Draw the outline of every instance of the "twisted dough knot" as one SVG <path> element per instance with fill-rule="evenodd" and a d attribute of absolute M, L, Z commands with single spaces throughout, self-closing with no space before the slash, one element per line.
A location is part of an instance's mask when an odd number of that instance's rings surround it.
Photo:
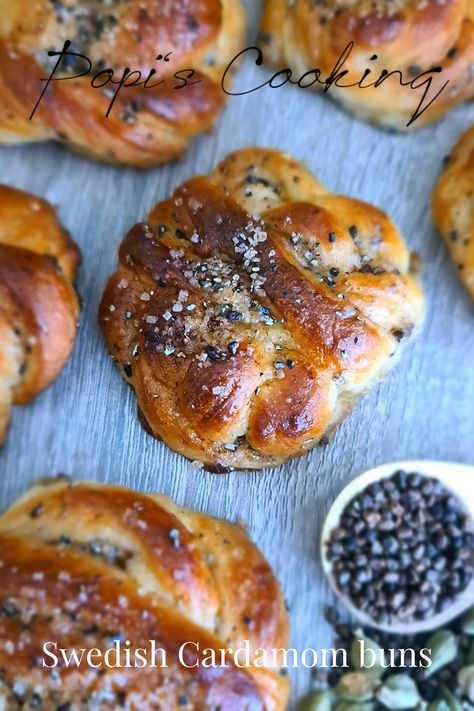
<path fill-rule="evenodd" d="M 25 404 L 55 380 L 70 357 L 75 340 L 79 310 L 78 300 L 72 284 L 80 258 L 80 252 L 59 223 L 54 210 L 47 202 L 27 193 L 5 186 L 0 186 L 0 445 L 3 441 L 9 421 L 12 404 Z"/>
<path fill-rule="evenodd" d="M 245 34 L 245 18 L 240 0 L 112 0 L 105 2 L 70 0 L 29 0 L 29 3 L 0 3 L 0 140 L 6 143 L 55 139 L 65 141 L 75 150 L 104 161 L 139 166 L 156 165 L 174 157 L 184 151 L 193 137 L 212 128 L 225 100 L 219 84 L 223 69 L 241 48 Z M 28 120 L 44 87 L 44 79 L 50 76 L 59 58 L 47 58 L 51 49 L 60 52 L 67 40 L 73 41 L 70 51 L 86 55 L 93 64 L 89 76 L 51 83 L 32 121 Z M 88 62 L 71 57 L 61 61 L 56 77 L 74 77 L 88 70 Z M 108 117 L 107 112 L 126 65 L 132 70 Z M 174 78 L 174 73 L 188 69 L 196 70 L 188 86 L 176 91 L 183 82 Z M 142 71 L 141 81 L 147 79 L 151 68 L 157 72 L 148 83 L 149 88 L 131 85 L 139 76 L 133 72 Z M 115 84 L 108 82 L 104 70 L 113 69 Z M 91 80 L 98 71 L 103 71 L 92 89 Z"/>
<path fill-rule="evenodd" d="M 289 685 L 277 668 L 238 669 L 228 657 L 226 668 L 194 667 L 199 650 L 239 649 L 249 639 L 251 653 L 288 647 L 288 621 L 280 590 L 268 564 L 239 527 L 197 512 L 179 509 L 167 498 L 88 483 L 73 485 L 64 477 L 37 485 L 0 518 L 0 640 L 0 666 L 4 670 L 0 682 L 0 691 L 7 695 L 10 710 L 16 708 L 11 690 L 21 683 L 26 708 L 34 695 L 41 695 L 41 708 L 55 709 L 68 704 L 75 709 L 114 709 L 125 707 L 133 711 L 157 710 L 234 711 L 284 711 Z M 121 657 L 122 668 L 90 669 L 83 660 L 80 669 L 58 667 L 53 674 L 42 666 L 45 642 L 56 641 L 61 649 L 109 649 L 115 640 L 130 641 L 132 650 L 149 648 L 151 639 L 166 652 L 167 669 L 159 667 L 164 657 L 157 654 L 157 668 L 125 668 L 125 657 Z M 184 663 L 179 664 L 179 648 L 185 644 Z"/>
<path fill-rule="evenodd" d="M 452 257 L 463 281 L 470 294 L 474 298 L 474 126 L 471 126 L 460 139 L 452 152 L 445 170 L 438 183 L 433 195 L 433 212 L 435 221 L 449 248 Z"/>
<path fill-rule="evenodd" d="M 344 66 L 350 73 L 339 81 L 343 85 L 358 83 L 367 67 L 372 72 L 364 82 L 365 86 L 378 79 L 384 69 L 396 73 L 374 88 L 337 88 L 334 84 L 329 92 L 346 108 L 358 116 L 389 128 L 404 129 L 414 114 L 426 88 L 426 77 L 415 78 L 439 65 L 444 70 L 434 76 L 431 88 L 423 106 L 427 106 L 448 81 L 447 86 L 420 117 L 411 126 L 415 128 L 439 119 L 456 104 L 474 98 L 474 0 L 396 0 L 389 2 L 382 0 L 298 0 L 266 0 L 262 27 L 263 39 L 267 46 L 265 53 L 271 63 L 280 67 L 285 63 L 303 73 L 314 67 L 320 67 L 324 79 L 330 74 L 347 45 L 353 41 L 354 47 Z M 413 87 L 400 85 L 400 71 L 404 82 L 413 81 Z"/>
<path fill-rule="evenodd" d="M 404 338 L 420 325 L 423 309 L 422 293 L 410 270 L 410 257 L 402 237 L 383 212 L 358 200 L 332 195 L 302 166 L 278 151 L 249 149 L 230 155 L 210 177 L 194 178 L 177 189 L 173 197 L 155 206 L 146 224 L 135 225 L 120 247 L 120 269 L 110 278 L 100 308 L 100 323 L 110 352 L 137 393 L 139 407 L 149 430 L 177 451 L 211 469 L 269 467 L 304 452 L 326 438 L 363 392 L 389 370 Z"/>

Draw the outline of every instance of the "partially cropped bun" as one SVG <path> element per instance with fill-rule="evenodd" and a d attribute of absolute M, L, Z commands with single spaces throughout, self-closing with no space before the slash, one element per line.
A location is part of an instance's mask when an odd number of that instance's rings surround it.
<path fill-rule="evenodd" d="M 110 352 L 137 396 L 141 415 L 149 431 L 177 451 L 211 469 L 271 467 L 277 465 L 325 441 L 363 393 L 385 374 L 423 318 L 423 295 L 411 269 L 408 249 L 392 221 L 380 210 L 361 201 L 331 194 L 302 165 L 279 151 L 252 148 L 229 155 L 210 176 L 192 179 L 177 189 L 171 198 L 157 205 L 144 223 L 134 226 L 121 245 L 119 270 L 110 278 L 101 303 L 100 323 Z"/>
<path fill-rule="evenodd" d="M 25 404 L 52 383 L 60 373 L 71 355 L 76 336 L 79 307 L 77 296 L 72 285 L 80 259 L 80 252 L 60 224 L 53 208 L 46 201 L 14 188 L 0 185 L 0 445 L 4 439 L 10 418 L 11 404 Z"/>
<path fill-rule="evenodd" d="M 0 141 L 6 143 L 58 139 L 75 150 L 103 161 L 142 167 L 155 165 L 174 158 L 184 151 L 195 136 L 212 128 L 223 106 L 225 96 L 220 87 L 220 78 L 225 68 L 244 43 L 246 22 L 241 0 L 109 0 L 105 2 L 82 2 L 78 0 L 18 0 L 0 3 Z M 93 63 L 89 76 L 51 82 L 32 120 L 28 120 L 45 86 L 44 80 L 50 76 L 59 58 L 48 58 L 48 50 L 62 51 L 65 41 L 72 41 L 69 51 L 85 55 Z M 88 70 L 87 61 L 71 57 L 61 63 L 57 77 L 71 77 Z M 141 86 L 127 86 L 121 90 L 107 119 L 106 114 L 127 66 L 132 73 L 125 80 L 129 85 L 138 80 L 137 70 L 142 73 L 141 82 L 146 81 L 151 68 L 157 73 L 147 81 L 148 89 Z M 189 72 L 182 70 L 195 70 L 188 86 L 181 88 Z M 106 72 L 113 69 L 115 85 L 108 81 Z M 95 82 L 96 88 L 91 88 L 91 81 L 98 72 L 103 72 Z M 183 72 L 178 79 L 173 76 L 177 72 Z"/>
<path fill-rule="evenodd" d="M 384 69 L 395 73 L 376 88 L 338 88 L 333 85 L 329 91 L 342 105 L 357 116 L 388 128 L 405 129 L 414 116 L 425 89 L 422 85 L 428 76 L 414 80 L 414 88 L 400 85 L 400 71 L 406 84 L 435 67 L 442 66 L 443 72 L 433 75 L 432 85 L 423 106 L 427 107 L 433 97 L 433 102 L 410 126 L 415 129 L 438 119 L 457 104 L 474 97 L 474 0 L 397 0 L 391 3 L 384 0 L 351 2 L 347 0 L 293 0 L 266 0 L 262 26 L 262 36 L 266 58 L 277 67 L 293 67 L 299 75 L 313 68 L 320 68 L 322 80 L 329 76 L 347 46 L 352 42 L 354 46 L 346 63 L 335 74 L 347 68 L 350 73 L 340 78 L 340 85 L 358 83 L 366 69 L 372 70 L 364 84 L 376 81 Z M 434 98 L 446 82 L 450 82 L 438 97 Z"/>
<path fill-rule="evenodd" d="M 474 125 L 460 138 L 452 152 L 445 169 L 435 189 L 433 199 L 433 212 L 435 221 L 448 247 L 459 274 L 470 294 L 474 299 Z"/>
<path fill-rule="evenodd" d="M 9 711 L 26 708 L 116 711 L 122 707 L 134 711 L 285 711 L 289 685 L 277 666 L 271 666 L 274 650 L 288 647 L 288 621 L 284 602 L 271 568 L 240 527 L 201 513 L 179 508 L 165 496 L 143 494 L 122 488 L 86 483 L 73 484 L 64 477 L 37 485 L 0 517 L 0 702 Z M 100 667 L 90 668 L 84 658 L 79 669 L 60 664 L 52 670 L 53 659 L 44 652 L 43 645 L 50 642 L 65 650 L 98 649 L 104 654 L 117 640 L 121 641 L 120 667 L 107 668 L 103 657 L 93 659 Z M 244 648 L 247 640 L 251 662 L 259 649 L 268 653 L 268 665 L 237 668 L 231 655 L 225 656 L 224 667 L 211 668 L 201 664 L 206 649 L 215 651 L 218 665 L 221 659 L 220 650 Z M 125 648 L 132 650 L 145 650 L 147 667 L 126 668 Z M 154 669 L 150 645 L 153 640 L 158 653 Z"/>

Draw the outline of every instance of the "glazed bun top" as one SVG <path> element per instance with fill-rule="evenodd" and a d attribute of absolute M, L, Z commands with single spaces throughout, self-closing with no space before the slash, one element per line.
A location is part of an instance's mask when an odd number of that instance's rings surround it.
<path fill-rule="evenodd" d="M 293 67 L 301 73 L 315 67 L 322 68 L 322 78 L 326 78 L 334 68 L 349 43 L 355 45 L 343 67 L 351 72 L 340 80 L 341 86 L 359 82 L 367 68 L 372 71 L 364 83 L 365 87 L 379 78 L 384 69 L 396 73 L 375 88 L 338 88 L 333 85 L 328 93 L 358 116 L 390 128 L 404 129 L 414 114 L 425 90 L 428 77 L 432 76 L 432 85 L 422 108 L 449 82 L 428 108 L 410 125 L 415 128 L 438 119 L 453 106 L 474 96 L 474 0 L 397 0 L 393 2 L 365 0 L 350 1 L 324 0 L 317 2 L 310 0 L 266 0 L 262 34 L 266 56 L 273 65 Z M 441 65 L 443 71 L 439 74 L 423 74 Z M 404 83 L 413 82 L 412 86 L 400 86 L 400 71 Z"/>
<path fill-rule="evenodd" d="M 381 210 L 358 200 L 331 194 L 302 165 L 279 151 L 252 148 L 229 155 L 209 177 L 197 177 L 180 186 L 171 198 L 157 205 L 144 223 L 134 226 L 120 247 L 120 267 L 107 284 L 100 310 L 100 322 L 110 353 L 136 392 L 141 415 L 149 431 L 180 453 L 212 469 L 272 467 L 295 457 L 326 439 L 363 393 L 384 375 L 411 334 L 417 331 L 423 315 L 423 295 L 412 272 L 409 251 L 394 224 Z"/>
<path fill-rule="evenodd" d="M 107 2 L 68 0 L 29 0 L 25 2 L 0 2 L 0 141 L 11 142 L 60 139 L 76 150 L 103 161 L 144 167 L 159 164 L 180 154 L 193 137 L 213 127 L 226 97 L 221 90 L 219 80 L 223 70 L 244 43 L 246 22 L 241 0 L 111 0 Z M 69 57 L 63 58 L 54 77 L 67 77 L 67 81 L 52 81 L 31 122 L 30 116 L 45 85 L 43 80 L 51 75 L 58 61 L 58 56 L 48 57 L 49 50 L 61 52 L 66 41 L 72 42 Z M 106 115 L 117 90 L 118 96 L 108 117 Z M 155 73 L 143 88 L 152 68 Z"/>
<path fill-rule="evenodd" d="M 446 242 L 458 272 L 470 294 L 474 299 L 474 124 L 463 134 L 453 149 L 440 179 L 434 192 L 433 201 L 433 212 L 435 221 Z"/>
<path fill-rule="evenodd" d="M 4 439 L 10 418 L 12 404 L 25 404 L 47 387 L 57 378 L 71 355 L 76 336 L 79 311 L 78 299 L 72 284 L 81 258 L 80 251 L 60 223 L 53 207 L 45 200 L 8 186 L 0 185 L 0 445 Z"/>
<path fill-rule="evenodd" d="M 288 696 L 289 682 L 272 663 L 272 650 L 288 646 L 288 619 L 279 587 L 267 562 L 239 527 L 194 511 L 180 509 L 166 497 L 139 493 L 124 488 L 72 482 L 63 477 L 38 483 L 0 518 L 0 668 L 0 695 L 9 711 L 20 708 L 116 710 L 121 707 L 136 711 L 199 709 L 203 711 L 285 711 Z M 122 643 L 118 664 L 112 659 L 108 668 L 104 656 L 92 658 L 97 667 L 92 669 L 85 656 L 79 665 L 57 664 L 42 648 L 49 641 L 66 650 L 97 649 L 103 655 L 118 641 Z M 243 649 L 247 640 L 250 652 L 250 668 L 237 668 L 230 654 L 221 668 L 219 649 Z M 267 666 L 251 666 L 257 649 L 267 650 Z M 215 652 L 216 668 L 202 665 L 206 649 Z M 141 649 L 146 665 L 135 667 L 135 651 Z M 132 651 L 132 666 L 126 667 L 126 647 Z M 158 651 L 154 668 L 151 640 Z M 54 654 L 53 644 L 46 649 Z"/>

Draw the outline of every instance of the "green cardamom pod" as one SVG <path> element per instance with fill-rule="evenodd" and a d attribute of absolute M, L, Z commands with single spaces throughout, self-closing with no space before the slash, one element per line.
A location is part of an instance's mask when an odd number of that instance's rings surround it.
<path fill-rule="evenodd" d="M 468 651 L 466 658 L 466 664 L 467 666 L 472 665 L 474 665 L 474 640 L 473 640 Z"/>
<path fill-rule="evenodd" d="M 372 638 L 361 635 L 357 635 L 352 644 L 351 651 L 351 659 L 352 665 L 356 671 L 363 671 L 364 674 L 377 681 L 386 670 L 383 665 L 385 661 L 385 656 L 384 651 Z"/>
<path fill-rule="evenodd" d="M 372 680 L 366 675 L 361 672 L 349 672 L 342 676 L 336 688 L 336 693 L 342 700 L 361 703 L 372 700 L 374 693 L 374 686 Z"/>
<path fill-rule="evenodd" d="M 461 624 L 462 628 L 462 632 L 467 635 L 474 636 L 474 605 L 462 616 Z"/>
<path fill-rule="evenodd" d="M 318 691 L 310 693 L 298 702 L 297 711 L 331 711 L 332 703 L 332 698 L 329 692 Z"/>
<path fill-rule="evenodd" d="M 453 695 L 448 687 L 444 684 L 440 684 L 438 690 L 440 696 L 446 703 L 448 707 L 449 711 L 464 711 L 461 702 Z"/>
<path fill-rule="evenodd" d="M 377 698 L 384 706 L 392 711 L 396 711 L 415 708 L 420 700 L 420 696 L 416 685 L 413 679 L 406 674 L 398 674 L 387 678 L 377 693 Z"/>
<path fill-rule="evenodd" d="M 474 703 L 474 665 L 470 665 L 460 670 L 457 676 L 458 682 L 464 694 L 470 701 Z"/>
<path fill-rule="evenodd" d="M 375 706 L 373 702 L 357 703 L 345 701 L 341 701 L 335 706 L 334 711 L 374 711 Z"/>
<path fill-rule="evenodd" d="M 447 703 L 442 699 L 438 699 L 433 701 L 427 706 L 427 711 L 449 711 L 449 707 Z"/>
<path fill-rule="evenodd" d="M 458 652 L 458 645 L 456 637 L 453 633 L 448 630 L 439 630 L 430 637 L 426 644 L 426 648 L 431 651 L 430 660 L 431 658 L 431 666 L 426 669 L 425 673 L 426 677 L 429 677 L 454 660 Z"/>

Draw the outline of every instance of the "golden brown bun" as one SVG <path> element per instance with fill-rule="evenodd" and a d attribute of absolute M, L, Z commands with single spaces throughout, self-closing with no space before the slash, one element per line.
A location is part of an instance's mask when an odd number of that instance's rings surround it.
<path fill-rule="evenodd" d="M 364 84 L 376 81 L 384 69 L 403 72 L 403 81 L 407 82 L 439 65 L 444 70 L 434 78 L 428 97 L 433 98 L 448 80 L 448 86 L 431 105 L 410 127 L 417 128 L 440 118 L 455 105 L 474 97 L 474 0 L 425 0 L 399 0 L 395 2 L 363 0 L 356 2 L 329 0 L 314 2 L 310 0 L 266 0 L 262 26 L 265 56 L 274 66 L 294 68 L 299 76 L 310 69 L 320 68 L 322 81 L 330 74 L 347 45 L 353 41 L 354 48 L 344 67 L 351 72 L 338 82 L 344 85 L 359 82 L 366 68 L 373 70 Z M 328 94 L 357 116 L 388 128 L 404 130 L 417 108 L 425 87 L 413 89 L 408 86 L 400 86 L 399 75 L 394 75 L 375 88 L 339 88 L 332 86 Z M 426 77 L 415 82 L 415 87 L 419 87 Z"/>
<path fill-rule="evenodd" d="M 465 285 L 472 297 L 474 297 L 474 124 L 460 139 L 452 152 L 444 172 L 436 187 L 433 197 L 433 212 L 435 221 L 448 246 L 454 262 Z"/>
<path fill-rule="evenodd" d="M 110 352 L 137 395 L 139 408 L 149 431 L 175 450 L 213 470 L 271 467 L 303 453 L 328 436 L 368 386 L 379 380 L 394 363 L 402 341 L 420 326 L 423 310 L 423 295 L 410 270 L 410 255 L 399 232 L 387 216 L 372 205 L 330 193 L 301 165 L 279 151 L 250 148 L 228 156 L 209 177 L 197 177 L 178 188 L 172 198 L 155 206 L 146 223 L 134 226 L 120 247 L 120 268 L 109 280 L 100 309 L 100 324 Z"/>
<path fill-rule="evenodd" d="M 283 600 L 270 566 L 239 527 L 194 511 L 180 509 L 165 496 L 143 494 L 122 488 L 86 483 L 72 484 L 66 477 L 39 483 L 0 518 L 0 669 L 0 695 L 5 694 L 9 711 L 16 709 L 11 688 L 20 681 L 28 701 L 36 689 L 43 702 L 41 708 L 55 710 L 70 703 L 72 709 L 129 709 L 135 711 L 192 709 L 204 711 L 282 711 L 287 707 L 288 683 L 277 668 L 238 669 L 229 657 L 227 668 L 187 668 L 179 663 L 178 649 L 187 642 L 199 643 L 201 650 L 239 649 L 249 639 L 251 654 L 258 649 L 270 650 L 288 647 L 288 620 Z M 132 649 L 149 647 L 149 640 L 156 640 L 157 649 L 166 649 L 168 668 L 101 669 L 95 672 L 83 663 L 81 670 L 56 669 L 57 675 L 42 667 L 42 660 L 51 663 L 41 650 L 46 641 L 57 641 L 60 648 L 108 649 L 115 639 L 130 640 Z M 196 656 L 188 644 L 187 665 L 193 665 Z"/>
<path fill-rule="evenodd" d="M 27 0 L 27 2 L 0 2 L 0 142 L 9 143 L 54 139 L 65 140 L 70 147 L 91 157 L 108 162 L 143 167 L 155 165 L 171 159 L 183 152 L 195 136 L 212 128 L 223 105 L 225 96 L 219 85 L 223 69 L 241 48 L 245 37 L 245 14 L 240 0 L 116 0 L 86 6 L 78 0 Z M 28 120 L 44 86 L 42 79 L 49 77 L 57 61 L 46 56 L 49 50 L 61 51 L 66 40 L 73 41 L 72 49 L 89 57 L 93 64 L 91 75 L 81 78 L 52 82 L 33 120 Z M 143 82 L 152 67 L 157 72 L 148 85 L 166 79 L 166 83 L 155 88 L 129 87 L 123 88 L 108 119 L 105 115 L 117 86 L 109 83 L 104 90 L 91 88 L 90 81 L 99 69 L 112 67 L 116 70 L 114 81 L 119 82 L 127 65 L 133 71 L 141 71 Z M 192 82 L 199 82 L 180 90 L 173 89 L 182 83 L 173 77 L 174 73 L 186 69 L 197 70 Z M 172 52 L 169 62 L 154 61 L 159 52 L 165 54 Z M 88 65 L 83 63 L 70 70 L 70 76 L 85 71 Z M 139 77 L 135 74 L 128 83 Z"/>
<path fill-rule="evenodd" d="M 25 404 L 55 380 L 70 357 L 75 340 L 79 310 L 78 300 L 72 284 L 80 258 L 80 252 L 60 224 L 52 206 L 44 200 L 10 187 L 0 185 L 0 444 L 4 440 L 12 404 Z"/>

